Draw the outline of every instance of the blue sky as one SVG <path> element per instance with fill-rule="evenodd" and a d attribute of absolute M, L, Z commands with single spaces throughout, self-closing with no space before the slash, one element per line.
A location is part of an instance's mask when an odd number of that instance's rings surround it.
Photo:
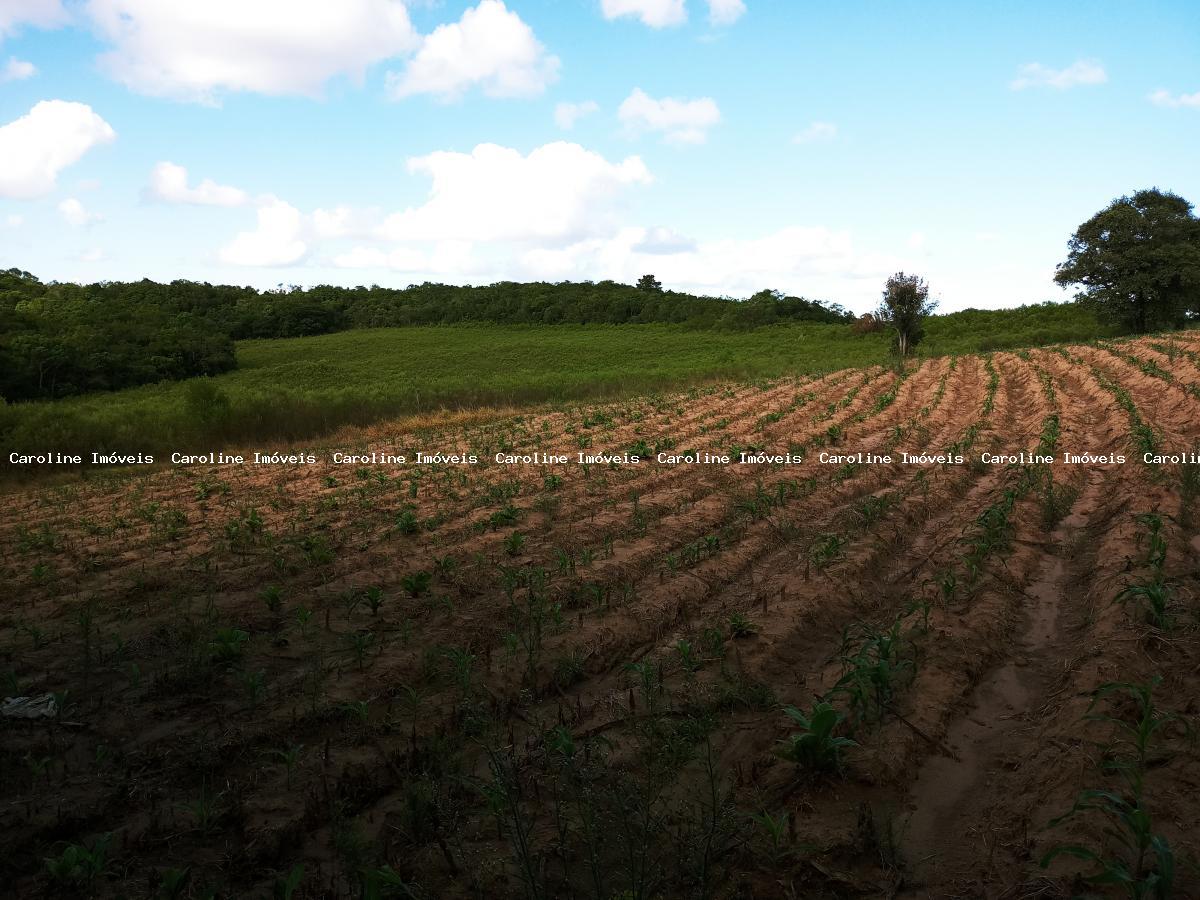
<path fill-rule="evenodd" d="M 888 274 L 899 269 L 924 273 L 945 309 L 1004 306 L 1066 297 L 1050 280 L 1075 226 L 1116 196 L 1156 184 L 1200 203 L 1200 5 L 1193 2 L 1004 3 L 808 3 L 797 0 L 338 0 L 0 0 L 0 266 L 25 268 L 47 280 L 192 279 L 256 285 L 482 283 L 503 279 L 632 279 L 652 271 L 669 287 L 742 297 L 765 286 L 869 310 Z"/>

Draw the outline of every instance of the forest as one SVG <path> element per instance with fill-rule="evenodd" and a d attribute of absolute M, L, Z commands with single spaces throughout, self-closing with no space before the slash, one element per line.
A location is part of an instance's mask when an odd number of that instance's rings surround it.
<path fill-rule="evenodd" d="M 0 273 L 0 397 L 9 400 L 50 399 L 229 371 L 237 367 L 234 340 L 311 336 L 358 328 L 461 324 L 676 324 L 702 329 L 744 329 L 782 323 L 847 323 L 854 317 L 842 307 L 765 290 L 745 300 L 699 296 L 666 290 L 649 275 L 633 286 L 610 281 L 556 284 L 503 282 L 479 287 L 424 283 L 400 289 L 380 287 L 290 286 L 268 291 L 179 280 L 164 284 L 148 280 L 82 285 L 41 281 L 29 272 L 13 268 Z"/>

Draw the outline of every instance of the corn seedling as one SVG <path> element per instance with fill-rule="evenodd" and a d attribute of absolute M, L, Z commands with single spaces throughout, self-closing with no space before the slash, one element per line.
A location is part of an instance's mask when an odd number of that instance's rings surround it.
<path fill-rule="evenodd" d="M 44 858 L 44 862 L 47 872 L 55 882 L 64 885 L 91 887 L 97 877 L 101 876 L 106 870 L 108 849 L 111 843 L 112 834 L 103 834 L 88 845 L 70 843 L 66 845 L 57 856 Z"/>
<path fill-rule="evenodd" d="M 418 598 L 428 593 L 430 587 L 432 582 L 432 576 L 430 572 L 422 570 L 401 577 L 401 586 L 411 597 Z"/>
<path fill-rule="evenodd" d="M 260 598 L 271 613 L 278 614 L 282 608 L 282 589 L 277 585 L 269 585 L 261 591 Z"/>
<path fill-rule="evenodd" d="M 302 745 L 292 745 L 285 749 L 277 749 L 272 751 L 272 755 L 284 765 L 286 770 L 287 788 L 291 791 L 293 784 L 293 776 L 303 750 Z"/>
<path fill-rule="evenodd" d="M 835 734 L 846 717 L 828 701 L 816 701 L 808 714 L 792 706 L 784 707 L 784 714 L 802 730 L 792 734 L 782 742 L 780 755 L 802 767 L 815 771 L 841 771 L 841 751 L 858 745 L 854 740 Z"/>
<path fill-rule="evenodd" d="M 384 600 L 384 595 L 382 589 L 378 586 L 371 586 L 361 593 L 360 598 L 370 611 L 372 616 L 377 616 Z"/>
<path fill-rule="evenodd" d="M 1117 739 L 1107 754 L 1106 768 L 1120 773 L 1128 780 L 1135 795 L 1140 795 L 1143 778 L 1149 763 L 1152 745 L 1161 730 L 1172 723 L 1181 721 L 1177 715 L 1157 709 L 1153 699 L 1153 691 L 1162 681 L 1157 676 L 1146 683 L 1115 682 L 1104 684 L 1096 690 L 1085 716 L 1087 720 L 1108 723 L 1114 727 Z M 1134 716 L 1126 717 L 1094 711 L 1101 702 L 1107 702 L 1111 708 L 1117 706 L 1117 700 L 1124 695 L 1134 703 Z"/>
<path fill-rule="evenodd" d="M 729 616 L 728 624 L 730 637 L 734 639 L 738 639 L 750 637 L 757 633 L 757 626 L 741 613 L 734 613 Z"/>
<path fill-rule="evenodd" d="M 240 661 L 244 651 L 244 646 L 249 639 L 249 633 L 236 628 L 228 627 L 216 631 L 209 645 L 214 659 L 221 662 L 232 663 Z"/>
<path fill-rule="evenodd" d="M 1129 799 L 1105 790 L 1085 790 L 1078 797 L 1070 810 L 1048 823 L 1052 828 L 1083 813 L 1098 813 L 1105 822 L 1104 833 L 1112 842 L 1112 846 L 1095 849 L 1079 844 L 1057 844 L 1039 861 L 1043 869 L 1060 856 L 1067 856 L 1093 864 L 1096 870 L 1082 877 L 1091 884 L 1120 886 L 1131 900 L 1168 900 L 1172 897 L 1175 869 L 1174 853 L 1168 841 L 1154 832 L 1151 817 L 1138 798 Z"/>
<path fill-rule="evenodd" d="M 1146 531 L 1138 535 L 1138 544 L 1147 543 L 1146 564 L 1150 569 L 1149 576 L 1133 580 L 1119 591 L 1113 601 L 1122 605 L 1132 604 L 1141 611 L 1146 622 L 1154 627 L 1166 630 L 1172 626 L 1171 608 L 1174 591 L 1165 574 L 1167 543 L 1163 531 L 1163 519 L 1155 514 L 1141 514 L 1136 517 L 1137 521 L 1145 527 Z"/>
<path fill-rule="evenodd" d="M 348 650 L 355 660 L 357 667 L 360 671 L 364 669 L 366 656 L 370 648 L 374 645 L 375 639 L 374 633 L 370 631 L 362 631 L 346 635 L 346 641 Z"/>
<path fill-rule="evenodd" d="M 519 555 L 525 544 L 526 540 L 525 535 L 518 531 L 513 531 L 504 539 L 504 548 L 506 553 L 510 556 L 514 556 Z"/>

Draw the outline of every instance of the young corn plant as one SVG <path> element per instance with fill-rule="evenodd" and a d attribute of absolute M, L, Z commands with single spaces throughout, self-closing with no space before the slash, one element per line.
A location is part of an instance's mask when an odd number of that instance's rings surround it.
<path fill-rule="evenodd" d="M 858 746 L 852 739 L 836 734 L 846 716 L 825 699 L 814 702 L 810 711 L 806 713 L 792 706 L 784 707 L 784 713 L 801 729 L 781 742 L 780 755 L 801 767 L 816 772 L 842 771 L 841 753 L 845 749 Z"/>
<path fill-rule="evenodd" d="M 1174 723 L 1186 724 L 1175 714 L 1158 709 L 1153 698 L 1154 689 L 1161 683 L 1161 677 L 1156 676 L 1146 683 L 1113 682 L 1102 685 L 1095 691 L 1085 717 L 1088 721 L 1103 722 L 1113 726 L 1117 738 L 1106 753 L 1105 768 L 1120 774 L 1127 780 L 1134 795 L 1140 796 L 1145 774 L 1149 766 L 1153 746 L 1160 731 Z M 1132 702 L 1133 716 L 1123 716 L 1115 714 L 1123 697 Z M 1097 713 L 1096 708 L 1103 702 L 1110 711 Z"/>
<path fill-rule="evenodd" d="M 1146 622 L 1156 628 L 1167 630 L 1173 626 L 1172 604 L 1174 597 L 1174 587 L 1166 577 L 1165 570 L 1167 543 L 1163 531 L 1163 521 L 1161 516 L 1154 514 L 1141 514 L 1135 518 L 1147 530 L 1138 537 L 1138 544 L 1147 543 L 1146 564 L 1149 569 L 1149 575 L 1133 580 L 1119 591 L 1114 601 L 1124 606 L 1131 605 L 1138 609 Z"/>
<path fill-rule="evenodd" d="M 860 623 L 847 627 L 843 637 L 841 655 L 843 674 L 830 693 L 843 695 L 847 698 L 855 721 L 881 721 L 889 708 L 901 682 L 911 677 L 915 667 L 911 645 L 902 631 L 902 618 L 898 616 L 887 630 Z"/>
<path fill-rule="evenodd" d="M 1130 900 L 1167 900 L 1174 896 L 1175 858 L 1169 842 L 1154 831 L 1152 819 L 1138 797 L 1128 798 L 1106 790 L 1085 790 L 1078 797 L 1070 810 L 1049 822 L 1049 827 L 1055 827 L 1078 816 L 1089 813 L 1099 815 L 1104 822 L 1103 832 L 1109 840 L 1098 849 L 1080 844 L 1056 844 L 1042 857 L 1040 864 L 1044 868 L 1057 858 L 1067 856 L 1093 864 L 1094 870 L 1082 877 L 1090 884 L 1119 886 Z"/>
<path fill-rule="evenodd" d="M 90 889 L 96 878 L 102 875 L 107 867 L 107 854 L 113 836 L 109 833 L 100 836 L 88 845 L 70 843 L 66 845 L 57 856 L 44 858 L 45 867 L 52 880 L 62 885 Z"/>
<path fill-rule="evenodd" d="M 732 639 L 741 639 L 750 637 L 757 633 L 757 626 L 744 615 L 736 612 L 730 615 L 728 622 L 729 634 Z"/>

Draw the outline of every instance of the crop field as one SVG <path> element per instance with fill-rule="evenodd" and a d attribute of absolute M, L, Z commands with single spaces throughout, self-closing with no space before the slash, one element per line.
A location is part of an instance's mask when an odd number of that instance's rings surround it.
<path fill-rule="evenodd" d="M 961 897 L 1200 897 L 1200 759 L 1197 755 L 1200 465 L 1175 459 L 1200 447 L 1200 335 L 928 358 L 902 372 L 882 365 L 696 387 L 614 402 L 580 401 L 500 417 L 467 412 L 343 431 L 307 449 L 314 464 L 179 466 L 24 487 L 0 495 L 0 697 L 52 696 L 55 716 L 0 719 L 0 890 L 13 896 L 363 898 Z M 496 463 L 495 454 L 566 454 L 567 464 Z M 332 462 L 332 453 L 406 455 L 406 463 Z M 731 455 L 732 463 L 659 463 L 658 455 Z M 981 453 L 1021 454 L 1024 460 L 984 464 Z M 964 460 L 899 462 L 899 453 Z M 738 465 L 739 453 L 784 459 Z"/>

